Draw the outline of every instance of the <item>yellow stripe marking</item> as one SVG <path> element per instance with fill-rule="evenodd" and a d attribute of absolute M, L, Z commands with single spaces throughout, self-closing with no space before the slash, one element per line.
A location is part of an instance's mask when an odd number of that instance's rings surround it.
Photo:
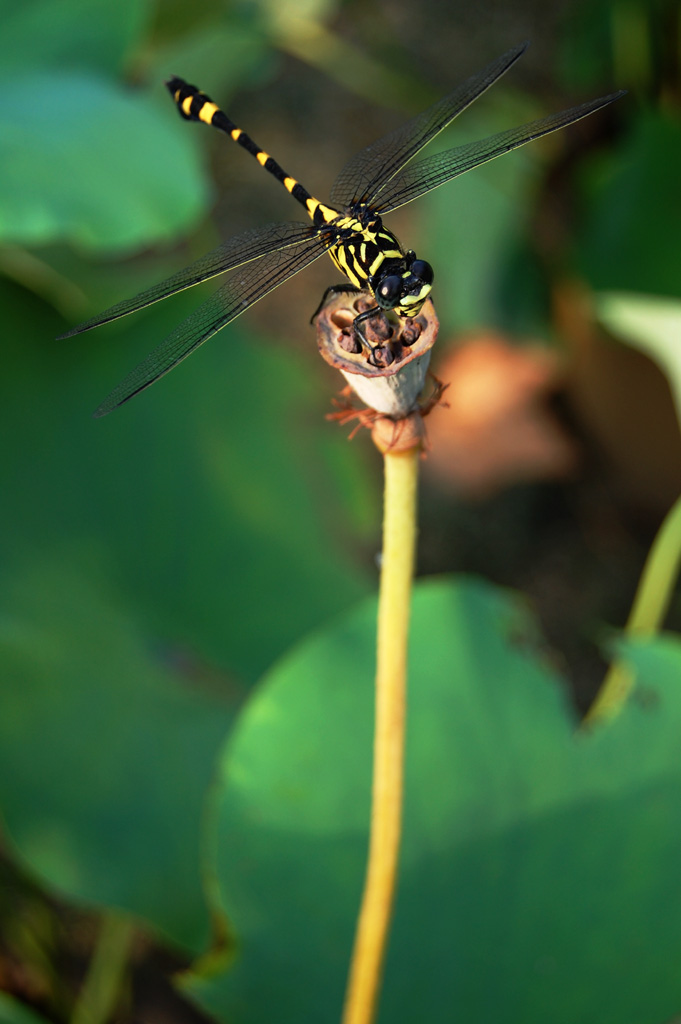
<path fill-rule="evenodd" d="M 205 102 L 198 114 L 199 119 L 207 124 L 211 124 L 213 116 L 219 109 L 216 104 Z"/>
<path fill-rule="evenodd" d="M 231 136 L 234 141 L 238 141 L 238 140 L 242 133 L 242 129 L 234 128 L 230 133 Z"/>
<path fill-rule="evenodd" d="M 353 255 L 352 273 L 354 277 L 353 283 L 357 283 L 360 287 L 367 279 L 363 266 L 357 261 L 356 256 Z"/>
<path fill-rule="evenodd" d="M 353 267 L 349 261 L 347 252 L 342 248 L 334 250 L 333 256 L 337 265 L 342 272 L 346 275 L 353 285 L 360 287 L 363 281 L 363 278 L 358 277 Z"/>
<path fill-rule="evenodd" d="M 297 180 L 290 177 L 286 177 L 283 183 L 286 189 L 291 193 L 295 187 L 298 183 Z"/>
<path fill-rule="evenodd" d="M 334 254 L 337 262 L 340 268 L 349 276 L 349 266 L 347 260 L 346 254 L 343 249 L 337 249 Z"/>
<path fill-rule="evenodd" d="M 375 259 L 368 269 L 368 276 L 370 277 L 376 274 L 384 259 L 384 254 L 379 252 Z"/>
<path fill-rule="evenodd" d="M 320 203 L 318 203 L 325 221 L 327 223 L 334 221 L 338 216 L 338 211 L 328 207 Z"/>
<path fill-rule="evenodd" d="M 264 151 L 257 152 L 256 158 L 263 167 L 269 158 L 270 159 L 269 154 Z"/>
<path fill-rule="evenodd" d="M 189 115 L 192 102 L 194 96 L 188 96 L 182 101 L 181 108 L 185 115 Z"/>

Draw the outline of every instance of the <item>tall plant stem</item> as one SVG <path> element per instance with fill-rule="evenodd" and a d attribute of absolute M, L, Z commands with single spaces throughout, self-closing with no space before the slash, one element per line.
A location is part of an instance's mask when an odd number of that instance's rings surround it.
<path fill-rule="evenodd" d="M 114 911 L 108 911 L 102 917 L 98 939 L 90 965 L 71 1017 L 71 1024 L 104 1024 L 112 1015 L 120 995 L 135 929 L 132 919 L 128 916 Z"/>
<path fill-rule="evenodd" d="M 681 564 L 681 496 L 667 515 L 655 539 L 648 555 L 625 629 L 625 635 L 631 637 L 651 635 L 662 627 Z M 631 670 L 619 661 L 615 661 L 608 671 L 602 686 L 584 720 L 584 725 L 589 726 L 613 716 L 621 709 L 633 686 L 633 676 Z"/>
<path fill-rule="evenodd" d="M 342 1024 L 372 1024 L 375 1018 L 392 913 L 397 875 L 402 815 L 408 631 L 416 536 L 416 510 L 419 452 L 416 448 L 403 453 L 386 453 L 384 458 L 385 478 L 382 561 L 379 593 L 374 754 L 371 820 L 368 863 L 349 976 Z"/>

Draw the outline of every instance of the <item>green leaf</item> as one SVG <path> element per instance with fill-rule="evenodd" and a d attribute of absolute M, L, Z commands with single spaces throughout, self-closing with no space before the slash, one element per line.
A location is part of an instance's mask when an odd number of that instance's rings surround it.
<path fill-rule="evenodd" d="M 89 70 L 114 74 L 119 71 L 132 48 L 140 44 L 152 10 L 149 0 L 98 0 L 95 6 L 90 0 L 23 0 L 19 3 L 8 0 L 0 0 L 0 22 L 2 26 L 0 37 L 0 75 L 9 79 L 17 74 L 26 75 L 32 68 L 41 71 L 51 68 L 58 72 L 66 68 L 73 72 Z M 9 83 L 3 81 L 3 90 Z"/>
<path fill-rule="evenodd" d="M 644 111 L 639 113 L 628 135 L 608 157 L 590 167 L 590 196 L 578 231 L 581 271 L 595 290 L 622 290 L 681 297 L 681 275 L 678 257 L 678 239 L 681 235 L 681 205 L 678 201 L 678 167 L 681 162 L 681 120 L 657 111 Z"/>
<path fill-rule="evenodd" d="M 160 112 L 148 96 L 137 95 L 98 78 L 76 73 L 55 72 L 15 78 L 3 84 L 0 98 L 0 239 L 30 245 L 66 240 L 89 250 L 128 250 L 170 240 L 195 223 L 207 204 L 206 191 L 189 135 L 180 131 L 171 109 Z"/>
<path fill-rule="evenodd" d="M 601 1024 L 659 1024 L 677 1012 L 681 996 L 681 891 L 676 852 L 681 841 L 681 764 L 679 760 L 681 644 L 665 640 L 663 660 L 640 664 L 642 694 L 608 730 L 577 737 L 558 684 L 538 646 L 527 610 L 515 599 L 487 585 L 467 580 L 426 582 L 416 589 L 411 640 L 405 824 L 399 890 L 378 1022 L 448 1024 L 452 1020 L 567 1024 L 597 1018 Z M 338 1021 L 363 877 L 370 784 L 374 603 L 370 602 L 303 644 L 270 674 L 246 710 L 225 751 L 216 810 L 217 866 L 224 904 L 234 926 L 238 954 L 229 973 L 187 981 L 190 991 L 218 1020 L 250 1024 L 312 1020 L 321 1024 Z"/>
<path fill-rule="evenodd" d="M 681 423 L 681 349 L 679 345 L 681 334 L 681 301 L 676 299 L 627 293 L 607 292 L 596 295 L 594 299 L 598 319 L 613 334 L 644 352 L 655 361 L 667 377 L 673 392 L 678 416 Z"/>
<path fill-rule="evenodd" d="M 195 22 L 172 38 L 167 44 L 156 47 L 147 64 L 147 77 L 149 81 L 161 81 L 176 69 L 185 79 L 204 89 L 218 102 L 223 103 L 227 93 L 250 86 L 253 81 L 262 81 L 276 62 L 276 56 L 263 31 L 234 13 L 225 12 L 220 20 L 213 19 L 202 23 Z"/>
<path fill-rule="evenodd" d="M 207 918 L 200 876 L 200 830 L 205 795 L 212 777 L 216 752 L 232 718 L 228 703 L 212 697 L 173 667 L 172 652 L 150 644 L 119 595 L 96 573 L 97 549 L 68 549 L 4 575 L 0 592 L 0 657 L 3 685 L 0 695 L 0 805 L 9 838 L 21 860 L 44 884 L 77 901 L 129 910 L 188 948 L 198 948 L 207 937 Z"/>
<path fill-rule="evenodd" d="M 304 379 L 304 361 L 233 331 L 195 355 L 179 371 L 106 420 L 93 422 L 89 414 L 109 387 L 201 300 L 191 293 L 101 332 L 59 343 L 52 340 L 64 323 L 31 295 L 0 280 L 5 333 L 4 372 L 0 385 L 0 421 L 12 442 L 2 448 L 3 501 L 0 506 L 0 560 L 2 564 L 3 649 L 0 653 L 0 810 L 20 859 L 45 883 L 74 899 L 124 908 L 148 920 L 177 941 L 196 949 L 205 936 L 205 910 L 199 880 L 199 818 L 215 752 L 230 719 L 229 710 L 185 688 L 204 677 L 241 696 L 233 678 L 252 680 L 305 631 L 356 599 L 367 587 L 342 545 L 349 544 L 354 514 L 322 455 L 332 445 L 353 494 L 358 487 L 356 464 L 362 451 L 323 419 L 326 405 Z"/>
<path fill-rule="evenodd" d="M 17 999 L 14 999 L 5 992 L 0 992 L 0 1024 L 46 1024 L 46 1019 L 35 1013 Z"/>
<path fill-rule="evenodd" d="M 668 702 L 666 693 L 660 691 L 660 686 L 677 686 L 681 654 L 681 642 L 674 635 L 662 634 L 652 640 L 623 637 L 618 638 L 614 644 L 618 654 L 635 670 L 637 677 L 637 686 L 634 698 L 642 707 L 658 714 L 665 711 L 664 705 Z M 657 755 L 660 769 L 669 771 L 668 752 L 662 744 L 659 749 L 647 752 L 647 756 L 650 760 Z"/>
<path fill-rule="evenodd" d="M 195 290 L 111 326 L 65 342 L 52 341 L 64 324 L 27 294 L 5 286 L 0 293 L 5 312 L 4 374 L 0 382 L 0 428 L 14 439 L 0 453 L 4 492 L 0 510 L 0 556 L 25 557 L 87 536 L 99 544 L 111 574 L 139 617 L 141 632 L 193 653 L 246 681 L 254 681 L 295 640 L 359 598 L 367 590 L 359 559 L 349 556 L 358 507 L 364 517 L 369 487 L 362 470 L 363 447 L 349 444 L 344 433 L 323 419 L 329 407 L 328 383 L 322 391 L 311 381 L 317 363 L 230 327 L 148 391 L 102 421 L 93 421 L 90 414 L 110 388 L 202 300 Z M 298 312 L 312 346 L 314 337 L 305 306 Z"/>
<path fill-rule="evenodd" d="M 286 36 L 306 28 L 311 35 L 314 26 L 321 26 L 335 14 L 339 6 L 338 0 L 301 0 L 294 5 L 290 4 L 281 4 L 274 0 L 245 0 L 243 7 L 251 9 L 259 14 L 264 24 L 275 36 L 280 35 Z"/>

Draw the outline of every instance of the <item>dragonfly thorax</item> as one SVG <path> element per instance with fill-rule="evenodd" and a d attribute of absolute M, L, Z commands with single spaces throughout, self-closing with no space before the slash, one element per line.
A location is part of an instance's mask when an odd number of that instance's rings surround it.
<path fill-rule="evenodd" d="M 395 310 L 399 316 L 415 316 L 420 310 L 432 288 L 433 272 L 429 264 L 417 259 L 413 251 L 404 252 L 397 238 L 383 224 L 380 216 L 366 208 L 355 208 L 337 216 L 328 223 L 329 234 L 333 233 L 335 241 L 329 248 L 329 254 L 336 265 L 357 289 L 370 288 L 379 307 L 386 310 Z"/>

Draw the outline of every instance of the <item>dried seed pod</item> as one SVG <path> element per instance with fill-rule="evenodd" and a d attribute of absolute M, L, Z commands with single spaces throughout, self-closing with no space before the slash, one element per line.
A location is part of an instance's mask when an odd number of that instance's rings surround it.
<path fill-rule="evenodd" d="M 412 319 L 393 322 L 382 311 L 362 322 L 362 330 L 371 350 L 371 363 L 367 346 L 361 344 L 353 327 L 354 317 L 376 304 L 369 293 L 331 293 L 316 318 L 318 347 L 323 358 L 341 372 L 355 393 L 372 409 L 395 420 L 403 419 L 416 409 L 418 396 L 423 388 L 430 359 L 430 351 L 437 337 L 438 321 L 431 300 L 426 302 L 418 316 Z"/>

